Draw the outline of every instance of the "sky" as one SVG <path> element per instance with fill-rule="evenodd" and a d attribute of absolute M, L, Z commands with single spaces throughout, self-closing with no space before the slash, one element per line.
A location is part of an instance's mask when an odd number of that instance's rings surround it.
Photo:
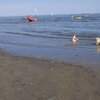
<path fill-rule="evenodd" d="M 52 13 L 55 14 L 71 14 L 86 13 L 100 13 L 100 0 L 0 0 L 0 16 L 17 16 L 32 15 L 48 15 Z"/>

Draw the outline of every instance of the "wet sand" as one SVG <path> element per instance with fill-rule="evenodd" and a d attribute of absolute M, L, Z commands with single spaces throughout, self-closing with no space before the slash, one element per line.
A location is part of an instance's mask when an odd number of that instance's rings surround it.
<path fill-rule="evenodd" d="M 24 57 L 13 56 L 0 51 L 0 100 L 100 100 L 100 70 L 92 70 L 94 69 L 87 68 L 79 64 L 68 64 L 51 60 L 45 59 L 40 59 Z"/>

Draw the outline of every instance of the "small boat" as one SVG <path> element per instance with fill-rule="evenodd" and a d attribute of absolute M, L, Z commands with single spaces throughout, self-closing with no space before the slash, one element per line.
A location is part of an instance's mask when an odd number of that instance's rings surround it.
<path fill-rule="evenodd" d="M 30 15 L 26 17 L 26 20 L 29 22 L 37 22 L 38 20 L 36 17 L 36 13 L 37 9 L 35 7 L 34 12 L 34 17 Z"/>
<path fill-rule="evenodd" d="M 39 20 L 36 18 L 31 17 L 33 16 L 27 16 L 26 20 L 29 22 L 37 22 Z"/>
<path fill-rule="evenodd" d="M 71 16 L 71 19 L 75 21 L 84 21 L 86 18 L 86 16 L 82 14 L 82 15 Z"/>

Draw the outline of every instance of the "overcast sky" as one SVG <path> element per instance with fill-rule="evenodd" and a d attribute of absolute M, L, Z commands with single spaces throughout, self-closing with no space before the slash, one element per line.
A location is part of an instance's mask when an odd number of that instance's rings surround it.
<path fill-rule="evenodd" d="M 37 15 L 42 15 L 40 14 L 45 15 L 50 14 L 52 12 L 55 14 L 68 14 L 83 13 L 100 13 L 100 0 L 0 0 L 0 16 L 16 16 L 29 15 L 33 15 L 35 12 Z M 36 12 L 33 10 L 36 9 L 37 9 Z"/>

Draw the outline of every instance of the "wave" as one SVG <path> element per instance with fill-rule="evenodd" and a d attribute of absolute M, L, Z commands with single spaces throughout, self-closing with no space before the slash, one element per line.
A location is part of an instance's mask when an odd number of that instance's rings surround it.
<path fill-rule="evenodd" d="M 15 35 L 19 35 L 32 37 L 37 38 L 35 37 L 42 38 L 49 38 L 62 39 L 60 38 L 65 39 L 67 39 L 65 37 L 61 37 L 58 35 L 59 36 L 55 35 L 56 36 L 52 35 L 48 35 L 42 34 L 43 35 L 37 34 L 24 33 L 18 32 L 20 33 L 16 32 L 6 32 L 4 33 Z"/>

